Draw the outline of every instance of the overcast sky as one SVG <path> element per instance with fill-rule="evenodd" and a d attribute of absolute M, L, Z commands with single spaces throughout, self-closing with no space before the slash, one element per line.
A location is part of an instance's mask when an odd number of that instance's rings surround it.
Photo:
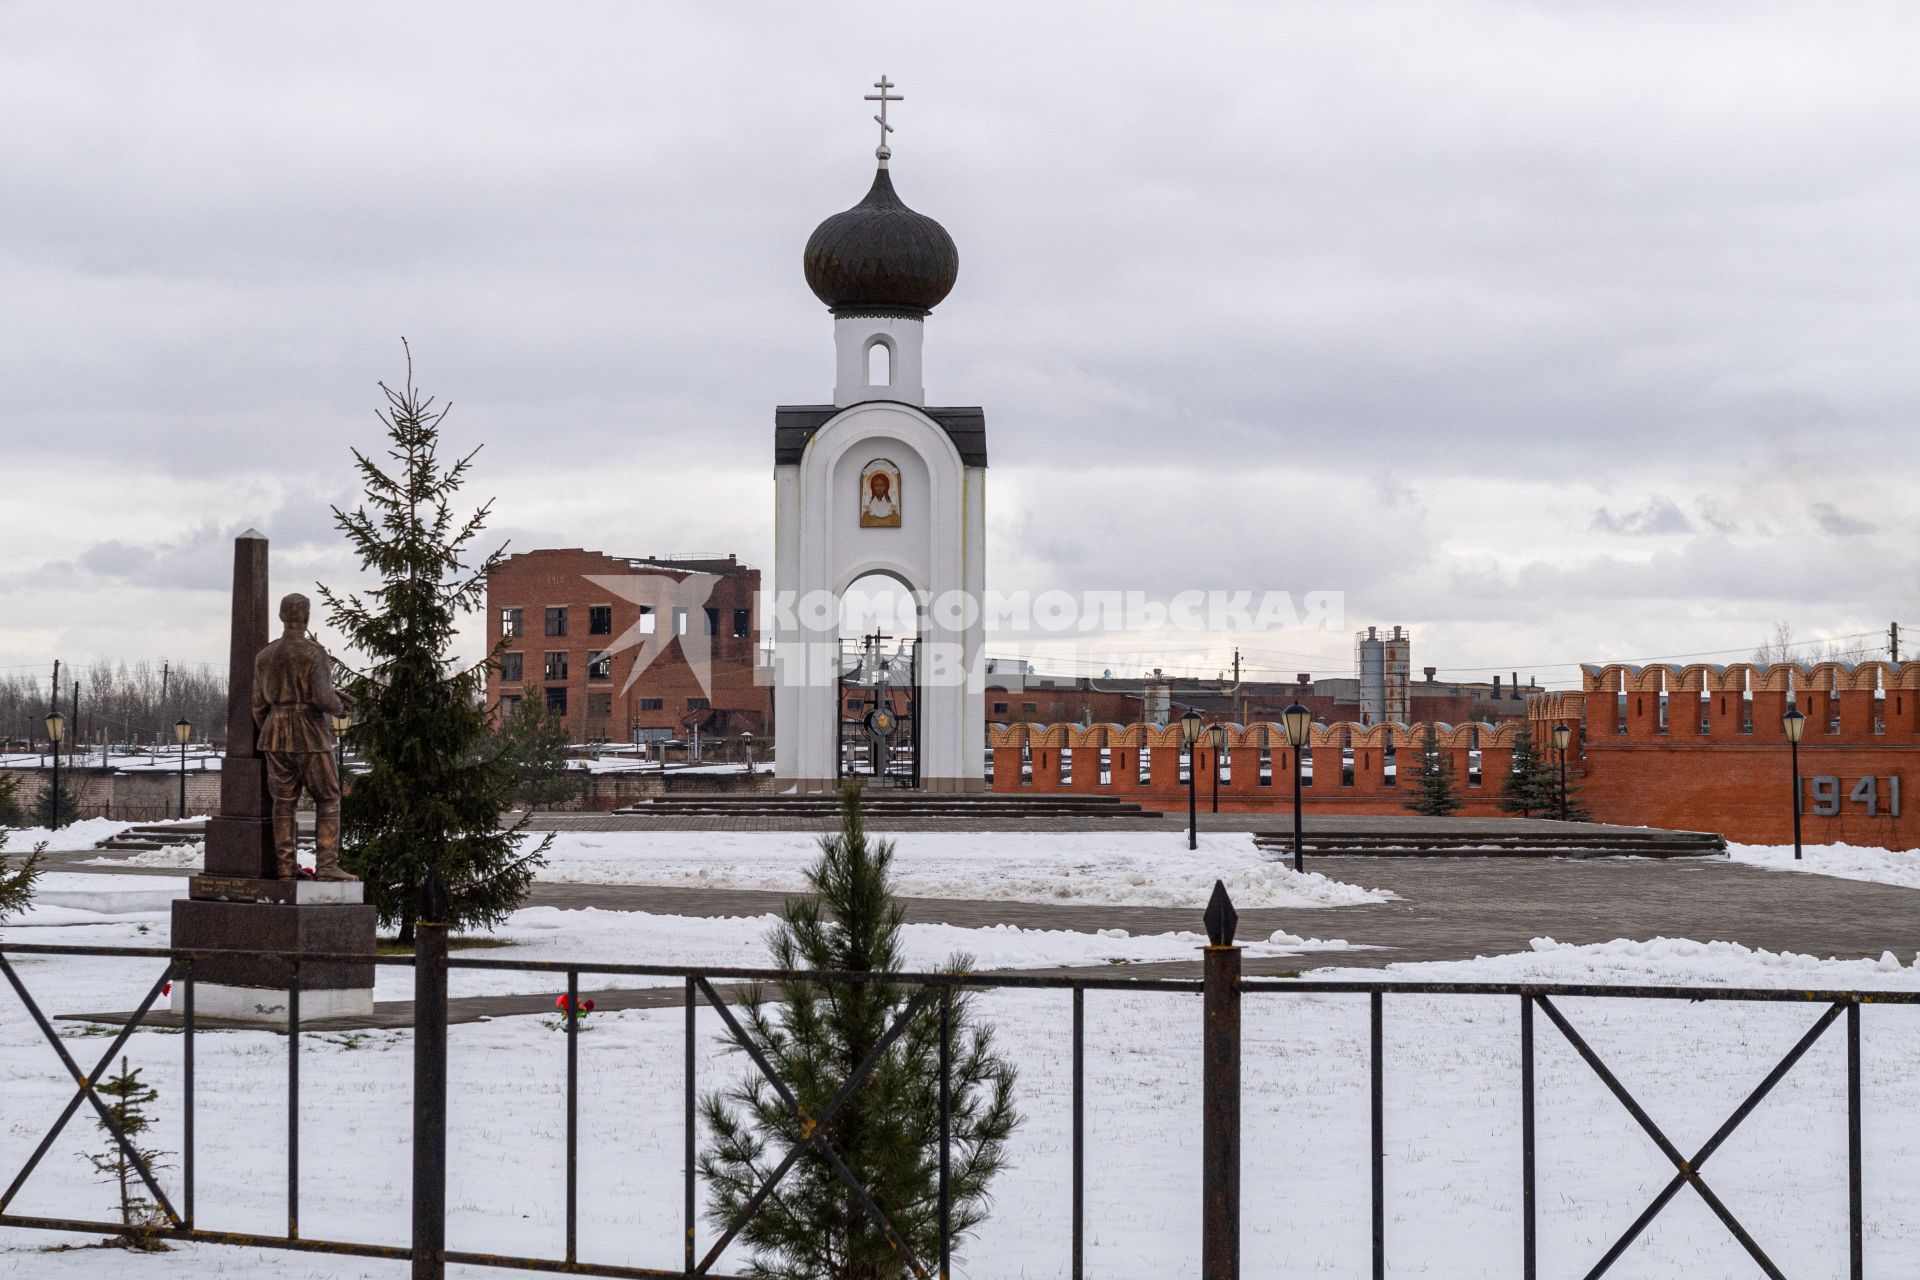
<path fill-rule="evenodd" d="M 1920 382 L 1920 12 L 1907 5 L 1613 4 L 481 4 L 8 4 L 0 8 L 0 528 L 0 667 L 116 657 L 223 661 L 231 535 L 252 524 L 273 538 L 277 592 L 353 578 L 327 507 L 354 495 L 349 446 L 379 446 L 377 380 L 401 377 L 404 333 L 422 386 L 451 401 L 450 446 L 485 444 L 472 486 L 514 547 L 583 546 L 620 554 L 723 550 L 771 566 L 773 406 L 830 398 L 831 319 L 804 286 L 799 253 L 813 225 L 865 193 L 877 130 L 861 97 L 882 70 L 900 85 L 894 168 L 902 198 L 947 226 L 962 253 L 959 287 L 928 321 L 925 380 L 934 403 L 985 405 L 989 423 L 989 583 L 998 588 L 1343 590 L 1349 622 L 1411 625 L 1415 664 L 1465 676 L 1515 669 L 1563 684 L 1574 661 L 1749 649 L 1783 620 L 1806 638 L 1876 631 L 1915 610 Z M 1255 674 L 1345 673 L 1353 644 L 1350 632 L 1239 636 Z M 1237 637 L 1203 635 L 1139 657 L 1210 672 Z"/>

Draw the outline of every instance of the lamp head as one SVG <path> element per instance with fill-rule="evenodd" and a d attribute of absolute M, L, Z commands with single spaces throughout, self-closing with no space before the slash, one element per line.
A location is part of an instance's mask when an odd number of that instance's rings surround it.
<path fill-rule="evenodd" d="M 1228 733 L 1225 725 L 1217 723 L 1208 728 L 1207 734 L 1210 745 L 1215 752 L 1223 752 L 1227 746 Z"/>
<path fill-rule="evenodd" d="M 332 729 L 338 734 L 344 734 L 353 724 L 351 713 L 344 710 L 343 711 L 331 713 L 329 718 Z"/>
<path fill-rule="evenodd" d="M 1783 729 L 1789 743 L 1797 744 L 1801 741 L 1805 726 L 1806 716 L 1796 708 L 1787 711 L 1782 718 Z"/>
<path fill-rule="evenodd" d="M 1571 737 L 1571 728 L 1565 724 L 1557 724 L 1552 731 L 1553 742 L 1558 750 L 1564 751 L 1568 748 Z"/>
<path fill-rule="evenodd" d="M 1289 744 L 1296 750 L 1306 746 L 1309 738 L 1312 720 L 1312 711 L 1296 701 L 1282 712 L 1282 719 Z"/>
<path fill-rule="evenodd" d="M 187 745 L 191 739 L 192 727 L 190 721 L 183 717 L 174 723 L 174 734 L 177 744 L 183 746 Z"/>
<path fill-rule="evenodd" d="M 1203 726 L 1203 719 L 1196 710 L 1189 708 L 1179 719 L 1181 742 L 1190 746 L 1196 742 Z"/>
<path fill-rule="evenodd" d="M 56 744 L 62 741 L 64 733 L 65 719 L 63 715 L 56 710 L 49 713 L 44 720 L 44 728 L 50 742 Z"/>

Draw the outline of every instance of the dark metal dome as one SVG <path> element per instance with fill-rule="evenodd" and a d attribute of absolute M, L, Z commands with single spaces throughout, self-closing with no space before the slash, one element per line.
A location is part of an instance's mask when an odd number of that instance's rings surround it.
<path fill-rule="evenodd" d="M 892 314 L 922 317 L 947 296 L 958 278 L 958 253 L 953 239 L 938 222 L 907 207 L 895 193 L 887 168 L 881 167 L 867 196 L 857 206 L 823 220 L 809 239 L 803 258 L 808 287 L 836 314 Z"/>

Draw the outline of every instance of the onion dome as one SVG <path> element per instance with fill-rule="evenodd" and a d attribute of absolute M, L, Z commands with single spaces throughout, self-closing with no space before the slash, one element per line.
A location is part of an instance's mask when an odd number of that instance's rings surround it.
<path fill-rule="evenodd" d="M 884 155 L 870 191 L 859 204 L 822 222 L 809 238 L 804 255 L 805 277 L 810 288 L 836 315 L 875 314 L 923 317 L 949 294 L 958 276 L 958 253 L 953 239 L 938 222 L 907 207 L 895 193 Z"/>

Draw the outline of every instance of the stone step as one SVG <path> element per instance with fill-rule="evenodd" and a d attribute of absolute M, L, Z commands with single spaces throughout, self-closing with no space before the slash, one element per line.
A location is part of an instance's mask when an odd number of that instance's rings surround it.
<path fill-rule="evenodd" d="M 1503 836 L 1411 833 L 1403 835 L 1307 836 L 1302 841 L 1303 852 L 1319 856 L 1403 857 L 1595 858 L 1624 856 L 1653 858 L 1722 857 L 1725 853 L 1725 840 L 1711 833 L 1673 832 L 1582 833 L 1564 840 L 1558 833 Z M 1291 836 L 1257 835 L 1256 846 L 1281 858 L 1291 854 Z"/>

